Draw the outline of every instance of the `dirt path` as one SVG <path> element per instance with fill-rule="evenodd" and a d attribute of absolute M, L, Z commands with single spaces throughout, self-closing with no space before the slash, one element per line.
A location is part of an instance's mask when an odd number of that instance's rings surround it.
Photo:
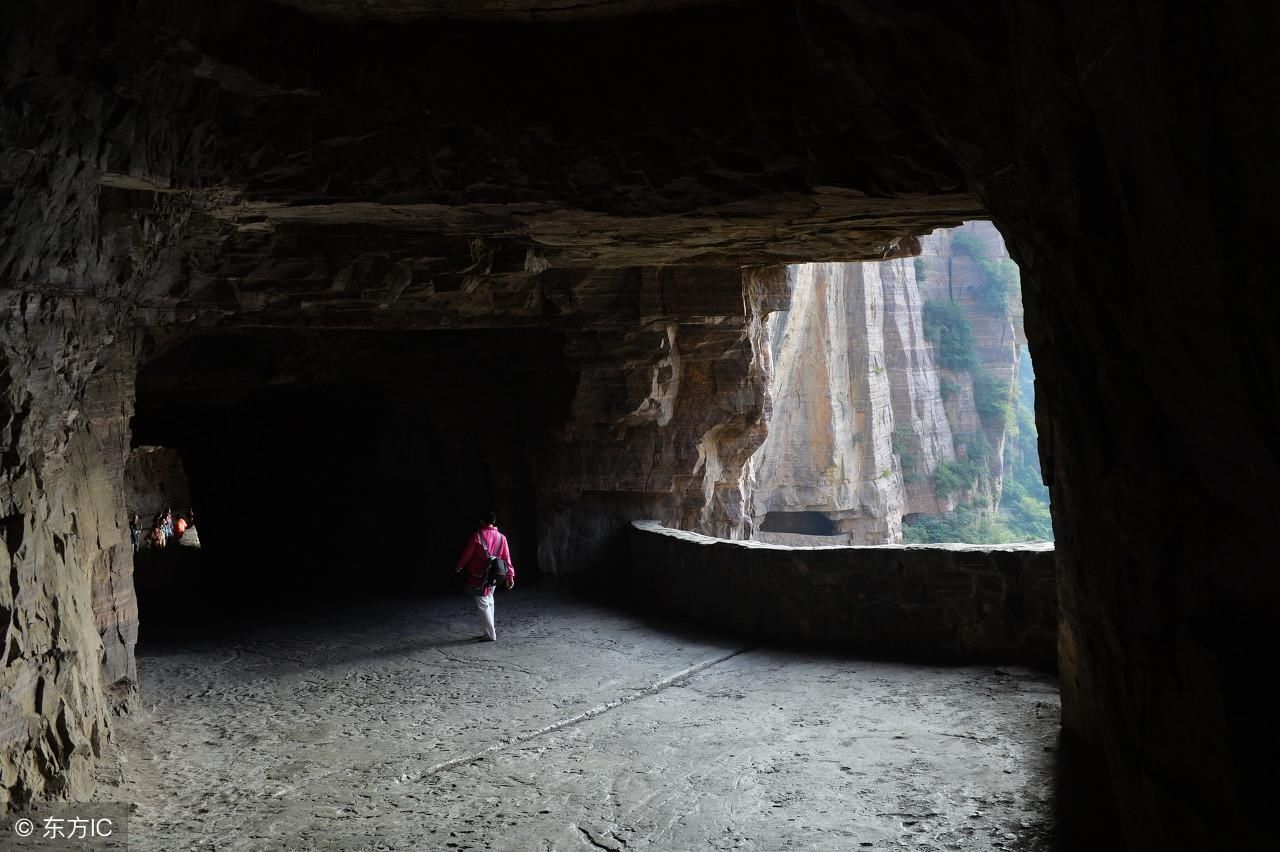
<path fill-rule="evenodd" d="M 215 639 L 139 645 L 144 710 L 119 725 L 124 784 L 103 789 L 101 799 L 136 802 L 130 826 L 132 848 L 143 850 L 691 850 L 1042 849 L 1051 827 L 1050 781 L 1059 707 L 1054 679 L 1018 670 L 919 667 L 746 647 L 719 638 L 678 633 L 545 592 L 515 592 L 498 597 L 499 643 L 474 642 L 479 627 L 466 599 L 419 601 L 316 613 L 311 620 L 255 629 L 237 628 Z"/>

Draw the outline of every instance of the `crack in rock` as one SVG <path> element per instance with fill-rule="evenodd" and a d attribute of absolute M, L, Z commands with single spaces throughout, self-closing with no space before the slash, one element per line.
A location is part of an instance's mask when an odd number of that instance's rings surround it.
<path fill-rule="evenodd" d="M 691 666 L 662 679 L 641 690 L 587 710 L 532 732 L 521 735 L 490 746 L 478 752 L 434 764 L 416 775 L 410 776 L 408 781 L 418 781 L 441 772 L 481 760 L 499 751 L 528 742 L 534 739 L 581 723 L 621 706 L 659 693 L 705 670 L 742 654 L 750 652 L 754 648 L 743 648 Z"/>
<path fill-rule="evenodd" d="M 573 828 L 575 828 L 586 841 L 590 843 L 593 847 L 611 852 L 622 852 L 623 847 L 616 844 L 612 845 L 607 845 L 597 840 L 595 835 L 588 829 L 573 823 Z M 602 839 L 608 840 L 612 839 L 602 835 Z"/>

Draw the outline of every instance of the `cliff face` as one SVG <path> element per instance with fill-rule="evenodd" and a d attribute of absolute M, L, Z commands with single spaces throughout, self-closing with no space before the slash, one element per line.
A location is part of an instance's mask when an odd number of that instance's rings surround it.
<path fill-rule="evenodd" d="M 918 277 L 922 298 L 926 304 L 955 303 L 972 333 L 971 346 L 957 345 L 961 369 L 948 368 L 946 351 L 937 357 L 937 340 L 934 349 L 945 400 L 948 387 L 961 386 L 962 390 L 946 401 L 953 430 L 962 439 L 960 456 L 969 442 L 978 442 L 970 457 L 986 460 L 985 468 L 990 486 L 984 489 L 984 500 L 994 507 L 1000 498 L 1005 443 L 1007 438 L 1013 390 L 1017 386 L 1020 348 L 1026 345 L 1022 319 L 1021 291 L 1017 267 L 1010 257 L 998 229 L 984 221 L 936 232 L 922 241 L 922 255 L 912 266 Z"/>
<path fill-rule="evenodd" d="M 771 315 L 766 322 L 772 359 L 773 415 L 766 440 L 752 461 L 753 511 L 758 527 L 786 528 L 785 513 L 809 513 L 826 519 L 825 530 L 861 545 L 901 542 L 903 517 L 915 513 L 940 514 L 963 504 L 993 507 L 1000 499 L 1003 451 L 1012 386 L 1017 378 L 1020 306 L 1015 269 L 993 224 L 976 222 L 924 238 L 920 257 L 871 263 L 805 264 L 790 268 L 791 308 Z"/>

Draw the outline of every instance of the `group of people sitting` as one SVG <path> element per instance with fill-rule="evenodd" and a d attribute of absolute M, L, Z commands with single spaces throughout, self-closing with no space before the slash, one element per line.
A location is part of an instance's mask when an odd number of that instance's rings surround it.
<path fill-rule="evenodd" d="M 136 552 L 143 544 L 151 549 L 162 549 L 172 542 L 180 542 L 187 530 L 195 525 L 195 510 L 190 509 L 185 513 L 175 514 L 171 508 L 166 507 L 163 511 L 157 513 L 149 530 L 143 538 L 140 517 L 136 512 L 130 517 L 130 534 L 133 548 Z"/>

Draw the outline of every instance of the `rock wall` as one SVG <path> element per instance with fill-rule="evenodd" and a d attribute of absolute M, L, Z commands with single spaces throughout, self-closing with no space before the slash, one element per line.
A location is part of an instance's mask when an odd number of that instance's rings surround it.
<path fill-rule="evenodd" d="M 58 51 L 79 33 L 82 47 L 97 36 L 86 6 L 75 3 L 51 3 L 32 16 L 10 7 L 0 12 L 0 90 L 0 305 L 0 503 L 4 516 L 0 560 L 3 663 L 0 669 L 0 809 L 35 799 L 84 798 L 92 791 L 94 762 L 110 737 L 110 714 L 127 708 L 136 689 L 135 645 L 139 626 L 122 487 L 139 344 L 134 301 L 146 282 L 163 279 L 175 268 L 178 237 L 189 211 L 188 200 L 103 188 L 101 158 L 132 146 L 103 85 L 85 85 L 81 60 Z"/>
<path fill-rule="evenodd" d="M 1280 482 L 1280 339 L 1273 328 L 1280 301 L 1257 252 L 1239 247 L 1266 245 L 1280 215 L 1272 187 L 1280 177 L 1280 163 L 1271 155 L 1280 135 L 1252 106 L 1280 90 L 1270 33 L 1280 26 L 1280 10 L 1219 7 L 1165 17 L 1146 4 L 1106 3 L 1029 11 L 1014 27 L 1013 169 L 985 181 L 984 194 L 1024 274 L 1028 337 L 1036 367 L 1036 400 L 1042 464 L 1051 490 L 1062 609 L 1059 651 L 1065 729 L 1103 753 L 1131 849 L 1267 848 L 1274 840 L 1267 801 L 1279 755 L 1268 707 L 1250 686 L 1252 672 L 1269 669 L 1280 597 L 1280 574 L 1272 570 L 1274 502 L 1255 498 Z M 1230 518 L 1227 529 L 1195 523 L 1199 517 Z"/>
<path fill-rule="evenodd" d="M 655 522 L 635 522 L 628 531 L 632 598 L 683 620 L 780 642 L 800 642 L 857 653 L 940 661 L 1020 662 L 1051 668 L 1055 665 L 1057 626 L 1056 572 L 1051 544 L 990 546 L 955 545 L 793 548 L 755 542 L 732 542 L 663 527 Z"/>
<path fill-rule="evenodd" d="M 10 298 L 0 305 L 0 420 L 4 455 L 0 459 L 0 504 L 6 513 L 0 528 L 0 617 L 4 666 L 0 671 L 0 807 L 37 798 L 83 797 L 91 791 L 94 761 L 108 740 L 110 712 L 126 703 L 137 685 L 133 649 L 137 634 L 137 615 L 132 582 L 132 554 L 123 514 L 123 471 L 128 449 L 127 424 L 132 405 L 133 348 L 130 338 L 103 330 L 100 312 L 68 299 Z"/>
<path fill-rule="evenodd" d="M 144 528 L 148 528 L 156 513 L 171 507 L 175 513 L 184 513 L 192 506 L 190 486 L 180 453 L 175 449 L 157 446 L 134 446 L 129 454 L 124 471 L 125 507 L 127 516 L 137 513 Z"/>
<path fill-rule="evenodd" d="M 675 526 L 732 538 L 750 534 L 752 520 L 747 509 L 746 463 L 764 438 L 768 415 L 768 348 L 764 341 L 764 317 L 787 303 L 783 277 L 777 270 L 643 271 L 634 305 L 610 307 L 610 318 L 634 316 L 633 330 L 610 329 L 573 334 L 567 345 L 567 360 L 579 373 L 572 406 L 538 483 L 541 503 L 539 561 L 544 572 L 563 573 L 598 562 L 606 552 L 615 560 L 626 522 L 640 515 L 659 518 Z"/>
<path fill-rule="evenodd" d="M 998 232 L 986 221 L 922 238 L 919 257 L 870 263 L 800 265 L 787 271 L 793 297 L 789 309 L 771 315 L 766 322 L 770 340 L 772 415 L 766 440 L 752 460 L 753 508 L 757 529 L 769 513 L 818 512 L 833 521 L 833 529 L 854 544 L 900 543 L 902 518 L 911 513 L 945 513 L 960 503 L 994 506 L 999 501 L 1006 422 L 1003 416 L 982 416 L 978 404 L 1009 403 L 1017 374 L 1021 300 L 1016 288 L 997 299 L 990 290 L 1007 282 L 990 280 L 995 268 L 1017 277 Z M 950 367 L 927 332 L 926 306 L 930 301 L 954 304 L 973 333 L 973 368 Z M 983 476 L 969 475 L 961 488 L 943 490 L 934 478 L 939 466 L 969 457 L 980 460 Z"/>

